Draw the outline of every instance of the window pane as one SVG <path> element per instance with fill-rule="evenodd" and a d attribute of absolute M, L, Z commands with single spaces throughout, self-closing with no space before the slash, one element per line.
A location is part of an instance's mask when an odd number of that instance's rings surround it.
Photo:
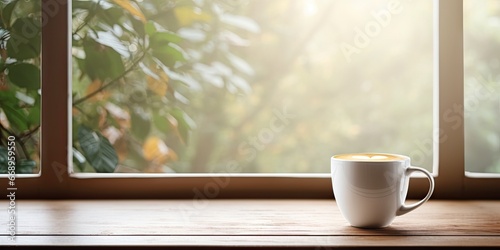
<path fill-rule="evenodd" d="M 41 77 L 40 69 L 41 49 L 41 1 L 34 0 L 16 1 L 0 1 L 1 18 L 0 23 L 0 174 L 11 174 L 14 166 L 16 174 L 24 174 L 39 173 L 40 151 L 40 138 L 39 133 L 40 129 Z"/>
<path fill-rule="evenodd" d="M 412 156 L 413 164 L 432 170 L 433 135 L 432 120 L 433 95 L 432 74 L 432 1 L 332 1 L 328 0 L 168 1 L 143 0 L 140 5 L 115 1 L 73 1 L 73 141 L 75 170 L 85 172 L 170 172 L 329 173 L 330 156 L 338 153 L 371 151 L 397 153 Z"/>
<path fill-rule="evenodd" d="M 500 173 L 500 65 L 500 35 L 498 31 L 500 27 L 500 1 L 489 0 L 485 1 L 475 1 L 465 0 L 464 5 L 464 69 L 465 95 L 464 106 L 465 128 L 465 149 L 466 171 L 485 173 Z"/>

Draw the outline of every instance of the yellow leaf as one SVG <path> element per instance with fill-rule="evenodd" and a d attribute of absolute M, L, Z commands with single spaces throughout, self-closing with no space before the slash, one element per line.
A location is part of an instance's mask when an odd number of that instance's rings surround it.
<path fill-rule="evenodd" d="M 141 10 L 136 6 L 132 4 L 130 0 L 114 0 L 115 3 L 121 7 L 126 10 L 134 16 L 138 17 L 143 23 L 145 23 L 147 22 L 145 17 Z"/>
<path fill-rule="evenodd" d="M 95 79 L 87 88 L 86 91 L 86 95 L 88 95 L 95 92 L 96 91 L 100 88 L 101 88 L 103 84 L 102 83 L 99 79 Z M 101 91 L 90 98 L 89 101 L 100 101 L 109 98 L 110 94 L 110 93 L 104 90 L 102 91 Z"/>
<path fill-rule="evenodd" d="M 129 153 L 128 143 L 126 138 L 123 136 L 117 140 L 113 145 L 119 158 L 119 161 L 122 162 L 126 159 Z"/>
<path fill-rule="evenodd" d="M 147 76 L 147 84 L 148 88 L 158 95 L 160 96 L 164 96 L 167 94 L 169 77 L 167 75 L 164 71 L 160 69 L 152 68 L 151 70 L 160 77 L 156 78 L 155 78 L 151 76 Z"/>
<path fill-rule="evenodd" d="M 167 146 L 164 141 L 157 137 L 153 136 L 147 139 L 143 145 L 143 150 L 142 148 L 144 158 L 149 161 L 152 161 L 156 163 L 164 163 L 170 160 L 175 161 L 177 160 L 177 156 L 175 152 L 169 148 Z"/>
<path fill-rule="evenodd" d="M 174 9 L 174 11 L 175 15 L 178 20 L 180 25 L 183 26 L 187 26 L 193 23 L 193 22 L 202 21 L 207 22 L 211 20 L 212 16 L 204 12 L 199 11 L 195 11 L 193 8 L 186 6 L 182 6 Z"/>
<path fill-rule="evenodd" d="M 77 116 L 80 115 L 80 112 L 77 108 L 73 107 L 72 110 L 72 114 L 73 116 Z M 0 116 L 0 121 L 1 119 L 1 114 Z"/>

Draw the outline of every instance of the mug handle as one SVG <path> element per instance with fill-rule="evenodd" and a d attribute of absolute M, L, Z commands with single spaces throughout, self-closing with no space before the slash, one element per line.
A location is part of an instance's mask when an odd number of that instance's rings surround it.
<path fill-rule="evenodd" d="M 397 212 L 397 216 L 405 214 L 415 209 L 420 206 L 427 201 L 428 201 L 432 194 L 433 193 L 435 184 L 434 185 L 434 180 L 431 174 L 426 170 L 422 168 L 418 167 L 411 166 L 406 169 L 405 175 L 408 179 L 410 175 L 415 172 L 421 172 L 425 174 L 429 181 L 430 186 L 427 195 L 421 200 L 413 204 L 409 205 L 405 205 L 403 200 L 403 203 Z"/>

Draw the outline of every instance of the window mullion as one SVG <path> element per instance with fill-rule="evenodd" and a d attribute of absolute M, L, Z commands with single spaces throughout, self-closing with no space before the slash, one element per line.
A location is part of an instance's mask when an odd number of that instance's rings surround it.
<path fill-rule="evenodd" d="M 68 47 L 68 7 L 69 1 L 43 0 L 42 3 L 42 75 L 42 116 L 41 137 L 42 153 L 41 164 L 42 168 L 41 175 L 36 184 L 33 182 L 36 186 L 32 189 L 42 197 L 60 197 L 62 193 L 67 190 L 68 177 L 69 179 L 67 164 L 68 134 L 68 108 L 69 103 L 68 92 Z"/>
<path fill-rule="evenodd" d="M 439 86 L 436 93 L 439 100 L 439 109 L 437 120 L 439 123 L 439 132 L 435 134 L 439 139 L 438 151 L 439 163 L 439 167 L 436 191 L 436 196 L 451 198 L 463 195 L 464 169 L 465 162 L 464 157 L 464 137 L 463 108 L 464 99 L 463 54 L 463 4 L 462 0 L 436 0 L 437 15 L 438 15 L 435 26 L 435 83 Z M 461 121 L 455 121 L 458 116 Z"/>

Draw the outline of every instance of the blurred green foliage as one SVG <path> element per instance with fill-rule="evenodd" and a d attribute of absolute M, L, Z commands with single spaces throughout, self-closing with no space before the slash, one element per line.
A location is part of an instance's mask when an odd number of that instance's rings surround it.
<path fill-rule="evenodd" d="M 16 173 L 35 173 L 39 171 L 39 157 L 40 97 L 40 62 L 41 40 L 41 6 L 40 1 L 28 1 L 11 0 L 7 1 L 0 1 L 0 132 L 0 173 L 7 173 L 9 163 L 8 156 L 15 156 Z M 9 143 L 15 143 L 14 147 Z"/>
<path fill-rule="evenodd" d="M 187 172 L 191 170 L 172 166 L 181 159 L 185 159 L 186 152 L 193 146 L 191 135 L 198 124 L 192 118 L 194 107 L 200 105 L 208 107 L 207 103 L 194 104 L 193 100 L 198 100 L 214 91 L 224 95 L 241 93 L 250 89 L 247 80 L 240 75 L 251 68 L 245 61 L 232 53 L 230 48 L 234 39 L 244 40 L 236 33 L 258 28 L 252 20 L 232 13 L 234 9 L 230 1 L 119 1 L 73 1 L 73 32 L 72 36 L 73 76 L 73 142 L 74 162 L 81 172 Z"/>

